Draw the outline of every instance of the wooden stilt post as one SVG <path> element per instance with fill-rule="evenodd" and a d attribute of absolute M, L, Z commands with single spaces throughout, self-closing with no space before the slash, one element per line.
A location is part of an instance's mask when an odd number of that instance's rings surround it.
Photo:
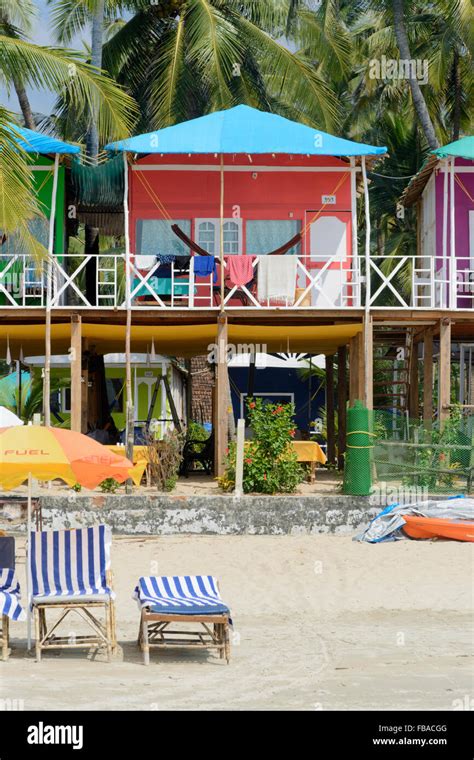
<path fill-rule="evenodd" d="M 430 328 L 425 331 L 424 338 L 423 382 L 423 420 L 426 429 L 431 429 L 433 414 L 433 330 Z"/>
<path fill-rule="evenodd" d="M 217 348 L 216 385 L 215 408 L 215 471 L 217 476 L 223 475 L 224 470 L 224 459 L 225 453 L 228 443 L 228 401 L 227 356 L 227 317 L 221 313 L 218 318 L 217 328 Z"/>
<path fill-rule="evenodd" d="M 409 390 L 408 401 L 409 417 L 414 420 L 417 420 L 419 416 L 419 397 L 418 386 L 419 382 L 418 361 L 418 345 L 413 341 L 411 347 L 411 353 L 409 369 Z"/>
<path fill-rule="evenodd" d="M 363 342 L 363 348 L 360 353 L 360 357 L 362 360 L 362 366 L 360 372 L 360 376 L 362 383 L 362 399 L 369 410 L 373 409 L 373 321 L 371 315 L 365 315 L 365 328 L 363 333 L 361 333 L 361 338 Z"/>
<path fill-rule="evenodd" d="M 52 260 L 54 253 L 54 240 L 57 190 L 58 181 L 59 159 L 59 154 L 55 154 L 53 173 L 53 182 L 49 226 L 48 249 L 48 259 L 46 265 L 46 304 L 45 327 L 45 358 L 43 384 L 43 402 L 44 426 L 51 426 L 50 396 L 51 390 L 50 379 L 51 357 L 51 307 L 53 283 L 53 267 Z"/>
<path fill-rule="evenodd" d="M 331 355 L 326 356 L 326 369 L 325 373 L 326 377 L 326 407 L 327 429 L 327 457 L 328 463 L 333 464 L 335 461 L 335 427 L 334 404 L 334 373 L 333 356 Z"/>
<path fill-rule="evenodd" d="M 77 314 L 73 314 L 71 318 L 71 343 L 70 366 L 71 384 L 71 430 L 77 432 L 82 432 L 82 331 L 81 316 Z"/>
<path fill-rule="evenodd" d="M 344 466 L 344 456 L 346 445 L 346 421 L 347 399 L 347 379 L 346 370 L 347 350 L 345 345 L 338 348 L 338 469 L 342 470 Z"/>
<path fill-rule="evenodd" d="M 349 403 L 352 407 L 355 401 L 362 398 L 359 393 L 359 351 L 360 345 L 359 334 L 349 340 Z"/>
<path fill-rule="evenodd" d="M 438 385 L 438 399 L 439 407 L 438 412 L 441 428 L 449 417 L 449 411 L 451 384 L 451 321 L 448 317 L 440 320 L 440 339 Z"/>

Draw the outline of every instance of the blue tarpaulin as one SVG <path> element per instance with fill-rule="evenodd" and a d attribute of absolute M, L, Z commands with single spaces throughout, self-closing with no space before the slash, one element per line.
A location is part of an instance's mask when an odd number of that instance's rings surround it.
<path fill-rule="evenodd" d="M 386 148 L 354 142 L 325 133 L 317 129 L 285 118 L 279 115 L 258 110 L 245 105 L 240 105 L 230 109 L 216 112 L 153 132 L 130 138 L 107 145 L 105 149 L 141 153 L 172 154 L 296 154 L 328 156 L 349 156 L 380 155 L 387 152 Z"/>
<path fill-rule="evenodd" d="M 409 504 L 394 504 L 387 507 L 378 514 L 361 533 L 355 536 L 353 540 L 371 543 L 377 543 L 408 538 L 401 529 L 405 523 L 402 515 L 411 515 L 425 517 L 469 521 L 474 521 L 474 499 L 460 495 L 437 500 L 432 499 Z"/>
<path fill-rule="evenodd" d="M 76 154 L 80 152 L 80 147 L 67 143 L 47 135 L 36 132 L 32 130 L 12 124 L 10 126 L 14 137 L 19 145 L 28 153 L 49 154 Z M 17 133 L 21 135 L 22 139 L 16 137 Z"/>

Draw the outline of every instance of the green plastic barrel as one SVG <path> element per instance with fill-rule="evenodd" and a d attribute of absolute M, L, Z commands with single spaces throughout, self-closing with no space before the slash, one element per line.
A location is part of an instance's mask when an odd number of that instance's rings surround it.
<path fill-rule="evenodd" d="M 371 476 L 371 454 L 373 446 L 374 436 L 371 430 L 371 414 L 361 401 L 355 401 L 353 407 L 348 408 L 347 415 L 346 452 L 344 474 L 343 493 L 350 495 L 370 495 L 372 483 Z"/>

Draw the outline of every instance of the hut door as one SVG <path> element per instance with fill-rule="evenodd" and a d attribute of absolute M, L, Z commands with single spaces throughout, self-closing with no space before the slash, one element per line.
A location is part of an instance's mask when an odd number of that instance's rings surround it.
<path fill-rule="evenodd" d="M 350 290 L 347 286 L 350 278 L 350 212 L 339 212 L 337 213 L 323 213 L 310 225 L 306 241 L 306 249 L 307 255 L 305 259 L 308 271 L 313 279 L 317 278 L 316 282 L 311 291 L 311 305 L 323 308 L 339 307 L 351 305 Z M 306 215 L 307 220 L 311 219 L 315 212 L 308 211 Z M 307 279 L 306 287 L 311 282 Z M 324 271 L 317 277 L 321 270 Z"/>

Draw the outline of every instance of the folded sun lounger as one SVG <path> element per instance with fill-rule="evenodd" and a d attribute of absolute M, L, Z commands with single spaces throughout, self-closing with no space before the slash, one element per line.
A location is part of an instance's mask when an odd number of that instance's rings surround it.
<path fill-rule="evenodd" d="M 31 552 L 32 606 L 35 612 L 36 648 L 36 659 L 40 661 L 42 650 L 56 648 L 74 648 L 105 647 L 109 658 L 116 648 L 114 596 L 112 585 L 110 561 L 111 532 L 108 527 L 102 525 L 83 529 L 35 532 L 31 533 Z M 70 613 L 75 613 L 93 630 L 93 635 L 57 635 L 58 627 Z M 46 618 L 46 609 L 62 610 L 59 619 L 48 629 Z M 103 609 L 105 622 L 100 621 L 95 612 Z"/>
<path fill-rule="evenodd" d="M 152 576 L 140 578 L 134 594 L 141 611 L 141 616 L 138 643 L 143 652 L 144 664 L 149 664 L 149 651 L 151 647 L 161 648 L 180 647 L 200 647 L 217 649 L 221 659 L 226 658 L 227 664 L 230 659 L 230 645 L 229 628 L 232 624 L 229 607 L 222 601 L 216 579 L 211 576 Z M 171 629 L 170 623 L 199 623 L 199 630 Z"/>

